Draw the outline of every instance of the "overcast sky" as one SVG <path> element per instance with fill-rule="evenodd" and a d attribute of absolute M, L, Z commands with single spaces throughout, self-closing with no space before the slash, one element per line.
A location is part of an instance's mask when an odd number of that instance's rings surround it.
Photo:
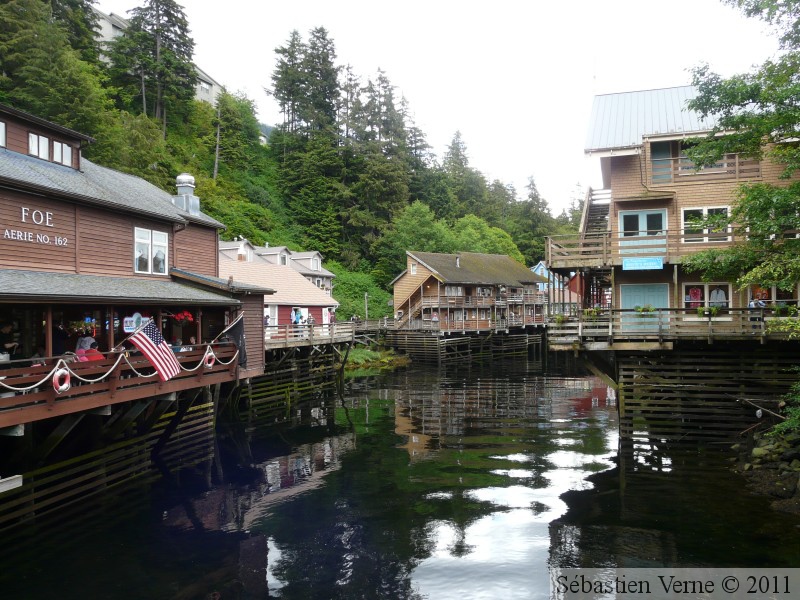
<path fill-rule="evenodd" d="M 276 104 L 264 92 L 276 63 L 274 49 L 285 44 L 292 30 L 298 30 L 305 40 L 310 29 L 323 25 L 334 41 L 340 65 L 350 64 L 364 82 L 381 68 L 408 102 L 416 122 L 440 159 L 457 129 L 462 133 L 471 165 L 490 179 L 514 184 L 521 198 L 530 175 L 556 214 L 567 205 L 577 185 L 600 187 L 597 159 L 585 159 L 583 152 L 593 95 L 690 84 L 689 68 L 705 61 L 724 76 L 744 71 L 773 54 L 778 44 L 762 22 L 745 18 L 719 0 L 673 0 L 667 3 L 644 0 L 573 0 L 569 2 L 545 2 L 541 0 L 405 0 L 391 3 L 374 0 L 294 0 L 290 2 L 267 2 L 256 0 L 185 0 L 184 6 L 195 43 L 195 63 L 231 91 L 243 91 L 258 104 L 260 121 L 273 125 L 281 120 Z M 99 10 L 124 15 L 140 0 L 97 0 Z"/>

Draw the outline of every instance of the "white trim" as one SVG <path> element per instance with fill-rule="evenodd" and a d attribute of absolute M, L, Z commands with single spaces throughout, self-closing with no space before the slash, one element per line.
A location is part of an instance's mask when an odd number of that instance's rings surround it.
<path fill-rule="evenodd" d="M 0 121 L 0 147 L 6 147 L 7 144 L 6 139 L 6 124 L 4 121 Z"/>
<path fill-rule="evenodd" d="M 664 218 L 663 223 L 663 228 L 660 234 L 654 234 L 650 237 L 657 235 L 666 235 L 668 231 L 669 211 L 666 207 L 662 208 L 647 209 L 633 210 L 622 210 L 618 211 L 618 237 L 621 239 L 626 238 L 635 239 L 648 237 L 648 235 L 624 236 L 623 221 L 623 216 L 628 215 L 635 214 L 639 216 L 654 213 L 662 213 Z"/>
<path fill-rule="evenodd" d="M 729 224 L 727 232 L 723 231 L 717 232 L 710 231 L 706 228 L 702 228 L 702 232 L 686 234 L 686 226 L 685 211 L 702 211 L 702 218 L 707 218 L 709 210 L 717 210 L 724 209 L 729 217 L 730 215 L 730 206 L 721 205 L 723 206 L 706 206 L 700 207 L 696 206 L 688 207 L 682 207 L 680 215 L 681 219 L 681 243 L 691 244 L 706 243 L 724 243 L 732 241 L 732 231 Z M 708 239 L 713 237 L 718 239 Z M 695 239 L 686 239 L 690 237 Z"/>

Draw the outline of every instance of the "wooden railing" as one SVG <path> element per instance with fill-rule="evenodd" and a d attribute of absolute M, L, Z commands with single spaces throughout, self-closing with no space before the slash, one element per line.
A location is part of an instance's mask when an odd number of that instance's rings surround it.
<path fill-rule="evenodd" d="M 329 324 L 313 324 L 268 326 L 264 328 L 264 343 L 267 350 L 274 348 L 353 341 L 357 324 L 352 322 L 337 322 Z"/>
<path fill-rule="evenodd" d="M 155 373 L 151 363 L 141 354 L 127 351 L 120 361 L 120 354 L 116 352 L 104 353 L 104 360 L 81 362 L 67 356 L 68 363 L 70 386 L 59 394 L 54 388 L 52 377 L 48 377 L 61 357 L 18 360 L 2 363 L 0 374 L 6 387 L 0 386 L 0 427 L 6 427 L 97 408 L 121 402 L 141 399 L 233 380 L 236 379 L 237 361 L 233 359 L 237 349 L 232 343 L 210 345 L 217 359 L 203 364 L 208 344 L 186 346 L 187 350 L 174 353 L 184 370 L 168 381 L 162 383 Z"/>
<path fill-rule="evenodd" d="M 677 232 L 648 231 L 636 236 L 613 235 L 609 233 L 547 237 L 546 260 L 548 265 L 554 268 L 585 267 L 605 267 L 622 265 L 626 259 L 650 258 L 661 258 L 664 264 L 680 261 L 681 257 L 706 249 L 730 246 L 735 240 L 733 234 L 727 231 L 705 231 L 697 229 L 688 229 Z"/>
<path fill-rule="evenodd" d="M 751 159 L 744 159 L 738 154 L 727 154 L 713 165 L 698 168 L 695 163 L 686 157 L 651 159 L 651 181 L 653 185 L 664 184 L 687 183 L 697 181 L 756 179 L 761 177 L 760 161 Z"/>
<path fill-rule="evenodd" d="M 581 310 L 576 316 L 555 315 L 548 318 L 547 328 L 550 343 L 554 345 L 589 342 L 593 341 L 613 343 L 633 341 L 670 341 L 689 339 L 712 341 L 716 339 L 786 339 L 787 333 L 771 332 L 769 325 L 771 320 L 776 318 L 771 310 L 765 309 L 718 309 L 716 314 L 699 315 L 697 309 L 656 309 L 651 312 L 618 309 L 587 313 Z"/>

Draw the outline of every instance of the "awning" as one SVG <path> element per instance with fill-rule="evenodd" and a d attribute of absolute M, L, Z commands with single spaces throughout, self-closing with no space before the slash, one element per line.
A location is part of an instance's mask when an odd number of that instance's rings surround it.
<path fill-rule="evenodd" d="M 100 303 L 131 303 L 139 305 L 177 305 L 238 306 L 241 302 L 227 295 L 176 282 L 170 279 L 153 279 L 141 277 L 115 277 L 13 270 L 0 270 L 0 301 L 33 302 Z"/>

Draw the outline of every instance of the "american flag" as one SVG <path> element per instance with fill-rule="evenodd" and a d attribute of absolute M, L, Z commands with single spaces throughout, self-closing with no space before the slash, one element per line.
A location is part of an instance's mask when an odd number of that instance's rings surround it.
<path fill-rule="evenodd" d="M 132 335 L 129 339 L 153 365 L 162 381 L 167 381 L 179 373 L 181 369 L 179 364 L 170 345 L 166 342 L 153 321 L 151 320 L 149 323 Z"/>

